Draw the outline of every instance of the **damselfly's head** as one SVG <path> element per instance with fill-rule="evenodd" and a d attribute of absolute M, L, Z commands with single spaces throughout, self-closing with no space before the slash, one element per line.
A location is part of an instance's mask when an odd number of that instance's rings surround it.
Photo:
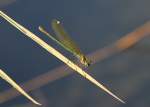
<path fill-rule="evenodd" d="M 87 56 L 81 55 L 80 58 L 80 62 L 87 67 L 91 65 L 91 61 L 90 60 L 85 57 Z"/>

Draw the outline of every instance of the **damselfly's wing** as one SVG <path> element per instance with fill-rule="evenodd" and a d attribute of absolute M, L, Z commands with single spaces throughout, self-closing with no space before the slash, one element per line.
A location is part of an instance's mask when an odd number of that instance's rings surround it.
<path fill-rule="evenodd" d="M 81 55 L 82 54 L 79 48 L 76 43 L 72 40 L 64 29 L 63 27 L 58 20 L 54 19 L 53 21 L 52 19 L 52 27 L 56 35 L 58 40 L 67 48 L 70 49 L 71 52 L 76 55 Z"/>

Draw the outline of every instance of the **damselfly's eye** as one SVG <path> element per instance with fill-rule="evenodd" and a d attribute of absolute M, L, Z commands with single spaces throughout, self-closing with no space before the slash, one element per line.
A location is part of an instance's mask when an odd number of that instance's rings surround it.
<path fill-rule="evenodd" d="M 87 66 L 90 66 L 92 64 L 89 62 L 88 61 Z"/>

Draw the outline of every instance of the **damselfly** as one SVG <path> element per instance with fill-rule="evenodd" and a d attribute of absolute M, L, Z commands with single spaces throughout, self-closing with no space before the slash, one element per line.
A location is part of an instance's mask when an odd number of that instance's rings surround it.
<path fill-rule="evenodd" d="M 52 36 L 51 35 L 51 34 L 46 31 L 43 27 L 39 26 L 39 30 L 45 34 L 53 40 L 60 45 L 65 49 L 70 52 L 76 57 L 78 58 L 83 65 L 88 66 L 91 64 L 91 61 L 88 59 L 87 58 L 81 51 L 77 45 L 70 37 L 66 31 L 65 32 L 64 28 L 60 23 L 60 21 L 59 21 L 55 19 L 53 19 L 51 25 L 52 25 L 52 29 L 53 29 L 56 35 L 56 38 Z"/>

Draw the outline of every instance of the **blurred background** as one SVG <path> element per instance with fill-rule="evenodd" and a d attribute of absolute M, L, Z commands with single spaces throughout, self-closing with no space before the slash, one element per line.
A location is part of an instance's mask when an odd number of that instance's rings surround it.
<path fill-rule="evenodd" d="M 38 25 L 43 25 L 50 32 L 54 34 L 50 25 L 51 20 L 55 18 L 61 21 L 71 36 L 77 43 L 85 54 L 90 54 L 114 42 L 125 35 L 133 31 L 138 27 L 149 21 L 150 17 L 150 0 L 112 0 L 114 1 L 106 0 L 0 0 L 0 7 L 3 11 L 36 34 L 52 46 L 71 59 L 75 58 L 50 39 L 49 39 L 38 31 Z M 150 37 L 148 36 L 137 43 L 135 46 L 121 53 L 106 59 L 93 65 L 87 69 L 93 77 L 100 81 L 112 91 L 126 102 L 126 104 L 122 104 L 104 92 L 76 73 L 67 76 L 37 88 L 34 90 L 29 92 L 34 98 L 43 103 L 43 107 L 109 107 L 149 107 L 150 103 L 150 84 L 149 86 L 150 78 L 150 46 Z M 59 67 L 64 64 L 55 57 L 50 54 L 9 24 L 4 19 L 0 18 L 0 68 L 6 71 L 17 83 L 21 84 L 45 73 L 49 72 L 54 69 Z M 37 107 L 23 96 L 19 96 L 0 104 L 1 107 Z M 2 80 L 0 80 L 0 94 L 12 87 Z"/>

